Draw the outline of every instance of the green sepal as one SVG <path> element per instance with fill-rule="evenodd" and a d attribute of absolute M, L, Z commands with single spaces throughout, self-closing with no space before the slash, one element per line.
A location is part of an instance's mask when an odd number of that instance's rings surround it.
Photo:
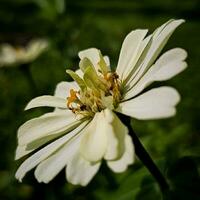
<path fill-rule="evenodd" d="M 108 71 L 109 71 L 106 63 L 102 54 L 101 55 L 101 51 L 99 51 L 100 62 L 99 60 L 98 64 L 101 70 L 104 75 L 108 73 Z"/>
<path fill-rule="evenodd" d="M 85 72 L 83 78 L 85 82 L 86 85 L 93 90 L 97 91 L 101 90 L 106 91 L 106 86 L 104 84 L 99 78 L 95 70 L 92 66 L 88 66 L 85 70 Z"/>
<path fill-rule="evenodd" d="M 85 57 L 84 58 L 80 60 L 79 66 L 83 73 L 85 73 L 85 70 L 88 68 L 86 67 L 90 67 L 94 68 L 94 67 L 91 61 L 89 61 L 91 60 Z"/>
<path fill-rule="evenodd" d="M 85 83 L 82 78 L 79 77 L 76 73 L 71 70 L 66 70 L 66 74 L 67 73 L 71 76 L 74 81 L 76 81 L 77 85 L 78 84 L 82 91 L 85 89 L 86 89 L 86 87 Z"/>

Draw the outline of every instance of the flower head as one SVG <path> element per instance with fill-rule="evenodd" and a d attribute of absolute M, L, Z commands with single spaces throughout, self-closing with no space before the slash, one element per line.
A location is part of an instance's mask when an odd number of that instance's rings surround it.
<path fill-rule="evenodd" d="M 66 71 L 74 80 L 74 82 L 62 82 L 57 85 L 54 96 L 40 96 L 30 101 L 25 110 L 42 106 L 56 107 L 54 111 L 33 119 L 23 124 L 18 131 L 18 145 L 16 153 L 16 160 L 40 148 L 40 150 L 35 153 L 22 163 L 16 174 L 16 178 L 21 181 L 25 174 L 36 166 L 35 176 L 39 182 L 49 183 L 64 167 L 66 170 L 66 176 L 68 181 L 74 184 L 87 185 L 99 169 L 102 159 L 106 160 L 108 167 L 115 172 L 124 172 L 128 166 L 134 162 L 134 147 L 126 126 L 121 122 L 116 113 L 118 112 L 131 117 L 143 120 L 171 117 L 175 114 L 175 107 L 180 99 L 178 92 L 174 88 L 165 86 L 149 90 L 141 94 L 142 91 L 154 81 L 168 80 L 185 69 L 187 65 L 184 61 L 187 55 L 184 49 L 176 48 L 168 51 L 162 55 L 156 60 L 167 41 L 173 32 L 184 20 L 171 20 L 155 30 L 155 32 L 145 38 L 147 30 L 138 29 L 128 34 L 123 43 L 119 58 L 118 64 L 115 72 L 111 71 L 108 57 L 101 54 L 100 50 L 93 48 L 79 52 L 80 61 L 79 65 L 80 69 L 76 72 L 69 70 Z"/>
<path fill-rule="evenodd" d="M 9 44 L 2 44 L 0 48 L 1 48 L 0 57 L 0 67 L 7 66 L 11 66 L 11 65 L 28 63 L 32 61 L 38 57 L 48 46 L 48 42 L 46 40 L 42 39 L 36 39 L 31 41 L 30 41 L 27 47 L 23 47 L 19 46 L 20 47 L 14 47 Z"/>

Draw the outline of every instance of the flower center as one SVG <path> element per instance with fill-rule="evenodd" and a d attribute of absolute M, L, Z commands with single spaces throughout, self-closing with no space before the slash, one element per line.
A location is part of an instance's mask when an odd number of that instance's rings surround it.
<path fill-rule="evenodd" d="M 95 77 L 93 73 L 89 73 L 89 77 L 86 71 L 84 74 L 84 85 L 79 89 L 81 90 L 76 91 L 73 89 L 70 90 L 70 95 L 67 99 L 67 106 L 72 112 L 76 114 L 80 114 L 85 116 L 89 116 L 93 117 L 96 112 L 99 112 L 107 108 L 111 109 L 111 110 L 117 107 L 118 103 L 119 103 L 121 98 L 120 87 L 120 81 L 118 75 L 114 72 L 109 72 L 104 73 L 100 70 L 98 70 L 98 75 L 96 72 Z"/>

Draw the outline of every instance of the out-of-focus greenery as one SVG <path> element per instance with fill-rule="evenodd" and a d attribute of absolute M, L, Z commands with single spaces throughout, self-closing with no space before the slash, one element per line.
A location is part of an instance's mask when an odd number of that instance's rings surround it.
<path fill-rule="evenodd" d="M 199 155 L 200 151 L 200 100 L 200 58 L 199 54 L 200 50 L 200 0 L 167 0 L 163 1 L 157 0 L 122 0 L 84 0 L 80 1 L 50 0 L 0 0 L 0 43 L 8 42 L 14 45 L 25 45 L 31 38 L 44 38 L 49 40 L 51 47 L 36 60 L 26 65 L 0 68 L 0 188 L 0 200 L 34 199 L 53 200 L 57 199 L 80 200 L 135 200 L 158 200 L 162 199 L 158 186 L 154 179 L 139 160 L 124 173 L 120 174 L 114 174 L 103 164 L 99 172 L 87 187 L 74 186 L 66 182 L 64 172 L 61 172 L 50 184 L 40 184 L 35 180 L 33 172 L 28 173 L 21 184 L 15 180 L 14 175 L 17 168 L 22 161 L 14 161 L 14 156 L 16 145 L 16 136 L 17 128 L 24 122 L 49 110 L 44 108 L 23 112 L 23 109 L 28 101 L 36 96 L 44 94 L 53 94 L 56 83 L 63 80 L 71 80 L 65 72 L 66 68 L 76 69 L 79 61 L 77 55 L 78 51 L 91 47 L 97 47 L 105 54 L 109 55 L 113 69 L 115 68 L 121 44 L 126 34 L 137 28 L 147 28 L 152 32 L 155 28 L 171 18 L 183 18 L 187 20 L 174 34 L 164 50 L 174 47 L 181 47 L 186 49 L 189 55 L 187 60 L 189 67 L 182 74 L 163 84 L 176 87 L 182 96 L 182 100 L 178 106 L 177 115 L 170 119 L 150 121 L 132 121 L 132 125 L 148 151 L 170 183 L 171 188 L 170 192 L 164 195 L 164 199 L 172 199 L 181 200 L 188 199 L 195 200 L 200 199 L 200 181 L 199 177 L 200 163 Z"/>

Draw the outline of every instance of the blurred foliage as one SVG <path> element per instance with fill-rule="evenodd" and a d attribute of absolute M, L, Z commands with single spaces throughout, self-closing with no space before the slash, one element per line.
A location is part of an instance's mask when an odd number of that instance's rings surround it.
<path fill-rule="evenodd" d="M 200 181 L 199 177 L 200 169 L 200 160 L 199 156 L 200 150 L 200 111 L 200 92 L 199 88 L 200 82 L 199 54 L 200 48 L 200 17 L 199 13 L 200 7 L 200 0 L 167 0 L 163 1 L 155 0 L 122 0 L 86 0 L 82 1 L 48 0 L 0 0 L 0 43 L 8 42 L 14 45 L 25 45 L 31 38 L 47 38 L 50 43 L 50 48 L 31 64 L 6 68 L 0 68 L 0 103 L 1 107 L 0 118 L 0 200 L 43 199 L 53 200 L 58 199 L 89 200 L 115 200 L 156 200 L 162 199 L 173 200 L 186 199 L 196 200 L 200 198 Z M 147 28 L 152 31 L 170 18 L 185 18 L 187 22 L 177 30 L 170 40 L 165 49 L 176 47 L 185 48 L 188 52 L 188 69 L 181 74 L 166 83 L 177 88 L 182 96 L 182 100 L 178 107 L 177 115 L 173 118 L 153 121 L 132 121 L 132 125 L 148 151 L 170 183 L 171 191 L 162 196 L 156 182 L 139 160 L 124 173 L 120 174 L 113 174 L 104 164 L 93 180 L 87 187 L 74 186 L 66 182 L 64 172 L 62 172 L 49 184 L 38 184 L 32 172 L 28 173 L 23 182 L 19 183 L 15 180 L 14 175 L 17 168 L 21 161 L 14 162 L 14 154 L 16 146 L 16 135 L 17 129 L 23 122 L 48 110 L 49 109 L 38 109 L 24 113 L 23 109 L 28 101 L 35 96 L 45 94 L 53 94 L 56 83 L 63 80 L 69 80 L 69 76 L 64 73 L 66 68 L 76 69 L 78 64 L 77 51 L 90 47 L 96 47 L 101 49 L 103 53 L 109 55 L 112 67 L 115 68 L 121 44 L 125 35 L 133 29 L 140 28 Z"/>

